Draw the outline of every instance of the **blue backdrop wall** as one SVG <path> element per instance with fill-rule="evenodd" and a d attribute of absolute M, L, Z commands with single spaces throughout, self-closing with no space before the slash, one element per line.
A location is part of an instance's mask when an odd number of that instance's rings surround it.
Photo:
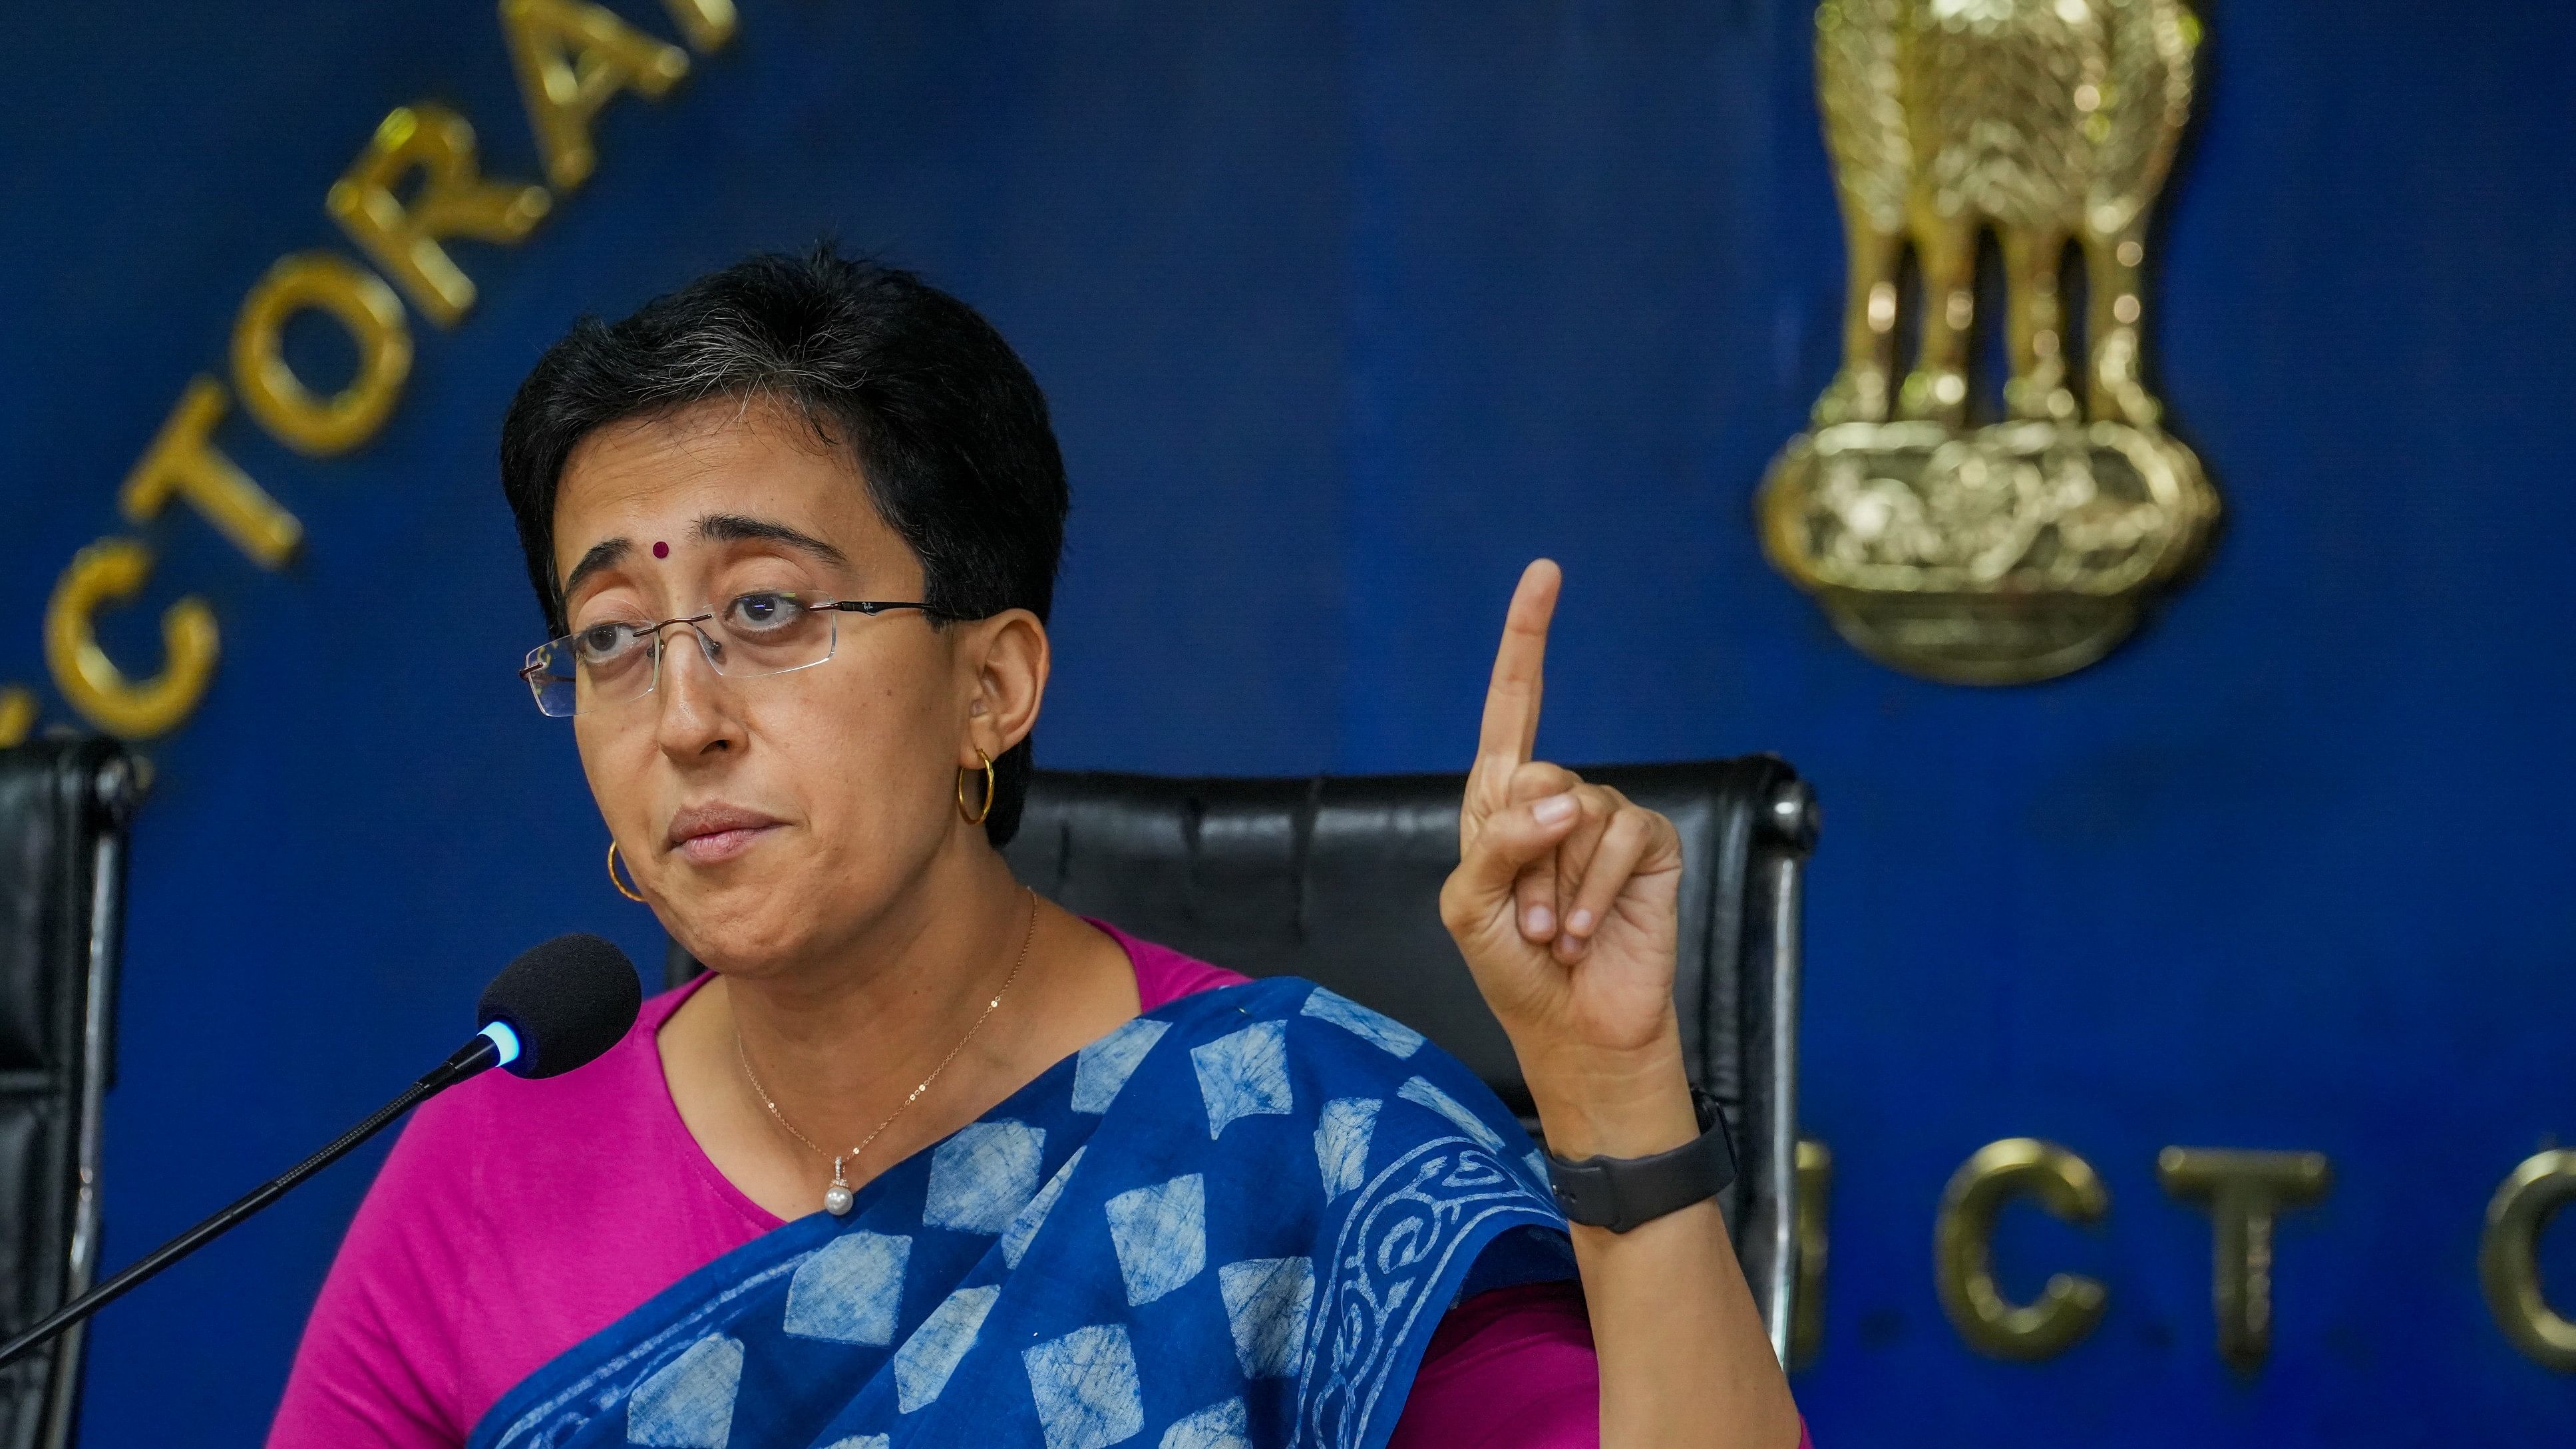
<path fill-rule="evenodd" d="M 1832 369 L 1842 268 L 1799 0 L 1352 0 L 1339 4 L 744 0 L 739 36 L 658 104 L 624 97 L 601 117 L 599 171 L 517 247 L 455 246 L 482 298 L 452 330 L 412 317 L 418 360 L 390 424 L 362 450 L 316 462 L 234 413 L 215 440 L 307 527 L 301 560 L 265 571 L 182 508 L 130 525 L 115 490 L 196 373 L 220 374 L 242 294 L 280 254 L 346 246 L 322 200 L 390 107 L 437 99 L 473 119 L 491 173 L 540 175 L 498 24 L 485 2 L 156 4 L 57 7 L 0 56 L 0 678 L 32 689 L 45 727 L 79 722 L 46 680 L 40 623 L 57 576 L 93 538 L 140 536 L 159 554 L 151 584 L 101 629 L 135 673 L 155 667 L 160 608 L 202 594 L 224 631 L 219 676 L 187 724 L 149 745 L 158 781 L 137 830 L 119 1081 L 106 1127 L 111 1267 L 296 1157 L 453 1044 L 484 975 L 532 939 L 593 927 L 658 960 L 659 929 L 600 877 L 601 832 L 560 724 L 539 718 L 511 670 L 538 628 L 493 475 L 496 421 L 521 372 L 578 312 L 616 313 L 714 263 L 823 236 L 921 268 L 992 315 L 1049 389 L 1076 488 L 1042 763 L 1240 773 L 1461 767 L 1509 580 L 1541 551 L 1569 567 L 1542 748 L 1569 762 L 1783 751 L 1817 782 L 1829 813 L 1812 885 L 1804 1118 L 1837 1155 L 1824 1341 L 1798 1384 L 1822 1445 L 2500 1443 L 2576 1412 L 2576 1385 L 2509 1348 L 2476 1289 L 2480 1213 L 2507 1170 L 2576 1125 L 2568 1065 L 2571 649 L 2561 357 L 2576 312 L 2575 13 L 2562 5 L 2210 0 L 2207 88 L 2168 201 L 2150 317 L 2163 394 L 2232 508 L 2213 562 L 2134 645 L 2067 681 L 2000 692 L 1928 685 L 1864 662 L 1757 556 L 1750 491 Z M 372 1154 L 105 1314 L 93 1339 L 88 1442 L 254 1441 Z M 2022 1133 L 2064 1142 L 2100 1168 L 2113 1209 L 2086 1231 L 2014 1208 L 1997 1250 L 2016 1297 L 2065 1267 L 2108 1283 L 2101 1328 L 2057 1359 L 2008 1365 L 1972 1355 L 1935 1304 L 1930 1225 L 1942 1183 L 1979 1144 Z M 2281 1222 L 2271 1359 L 2238 1375 L 2213 1352 L 2208 1219 L 2157 1189 L 2154 1154 L 2166 1144 L 2323 1150 L 2338 1174 L 2330 1198 Z M 2558 1301 L 2576 1306 L 2576 1229 L 2543 1249 Z M 617 0 L 638 26 L 675 36 L 660 7 Z M 293 340 L 326 373 L 331 333 Z"/>

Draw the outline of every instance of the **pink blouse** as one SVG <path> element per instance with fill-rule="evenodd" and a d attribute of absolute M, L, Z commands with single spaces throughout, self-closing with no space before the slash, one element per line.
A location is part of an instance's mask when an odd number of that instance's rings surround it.
<path fill-rule="evenodd" d="M 649 1000 L 632 1031 L 599 1062 L 561 1077 L 534 1081 L 488 1072 L 422 1107 L 406 1127 L 356 1215 L 308 1322 L 268 1442 L 277 1449 L 453 1449 L 510 1386 L 700 1266 L 783 1225 L 719 1174 L 684 1126 L 662 1075 L 655 1034 L 696 984 Z M 1597 1444 L 1597 1363 L 1576 1285 L 1559 1282 L 1493 1291 L 1460 1304 L 1439 1327 L 1402 1412 L 1391 1449 L 1590 1449 Z M 1245 978 L 1112 930 L 1133 960 L 1143 1009 Z"/>

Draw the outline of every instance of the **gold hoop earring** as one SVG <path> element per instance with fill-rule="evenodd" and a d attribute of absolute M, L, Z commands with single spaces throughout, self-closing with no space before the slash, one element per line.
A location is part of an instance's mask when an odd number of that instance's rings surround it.
<path fill-rule="evenodd" d="M 607 868 L 610 880 L 619 893 L 632 901 L 649 904 L 646 897 L 620 879 L 618 868 L 618 848 L 613 839 L 608 847 Z"/>
<path fill-rule="evenodd" d="M 972 772 L 967 767 L 959 767 L 955 787 L 956 801 L 961 817 L 970 825 L 981 825 L 988 816 L 993 806 L 996 788 L 995 768 L 991 757 L 978 747 L 977 752 L 985 782 L 982 809 L 970 810 L 966 798 L 966 783 Z"/>

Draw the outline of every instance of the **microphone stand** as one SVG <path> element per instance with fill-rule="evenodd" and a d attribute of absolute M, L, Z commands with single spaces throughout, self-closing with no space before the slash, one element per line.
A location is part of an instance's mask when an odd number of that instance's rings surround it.
<path fill-rule="evenodd" d="M 358 1147 L 422 1101 L 502 1061 L 502 1048 L 491 1036 L 478 1034 L 447 1060 L 362 1121 L 306 1159 L 160 1247 L 0 1345 L 0 1367 L 5 1367 L 257 1212 L 289 1190 Z"/>

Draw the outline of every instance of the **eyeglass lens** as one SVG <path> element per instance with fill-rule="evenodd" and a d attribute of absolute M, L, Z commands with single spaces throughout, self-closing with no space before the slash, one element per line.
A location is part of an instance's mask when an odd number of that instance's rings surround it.
<path fill-rule="evenodd" d="M 542 713 L 560 718 L 639 698 L 655 689 L 671 629 L 686 628 L 696 637 L 705 659 L 718 674 L 731 678 L 756 677 L 810 667 L 832 657 L 836 644 L 836 613 L 792 594 L 771 592 L 738 595 L 708 616 L 663 621 L 605 620 L 550 642 L 531 654 L 526 673 Z"/>

